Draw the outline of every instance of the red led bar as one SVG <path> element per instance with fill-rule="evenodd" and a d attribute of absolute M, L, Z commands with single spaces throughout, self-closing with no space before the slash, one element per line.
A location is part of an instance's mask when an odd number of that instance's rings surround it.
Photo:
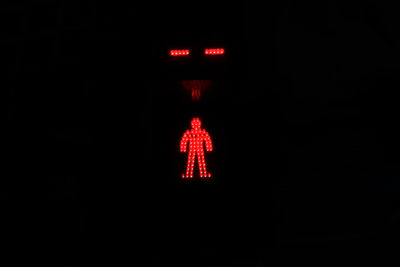
<path fill-rule="evenodd" d="M 192 129 L 185 132 L 181 140 L 180 145 L 180 152 L 186 152 L 189 145 L 189 147 L 186 174 L 182 174 L 182 178 L 193 178 L 194 165 L 197 160 L 199 166 L 200 178 L 210 178 L 212 174 L 207 173 L 206 166 L 204 151 L 204 145 L 207 152 L 213 150 L 212 143 L 211 139 L 208 133 L 205 129 L 201 129 L 201 122 L 199 118 L 194 118 L 191 122 Z"/>
<path fill-rule="evenodd" d="M 208 55 L 221 55 L 225 53 L 225 50 L 222 48 L 218 48 L 214 49 L 205 49 L 205 54 Z"/>
<path fill-rule="evenodd" d="M 170 55 L 173 56 L 186 56 L 190 54 L 190 51 L 187 49 L 183 50 L 170 50 Z"/>

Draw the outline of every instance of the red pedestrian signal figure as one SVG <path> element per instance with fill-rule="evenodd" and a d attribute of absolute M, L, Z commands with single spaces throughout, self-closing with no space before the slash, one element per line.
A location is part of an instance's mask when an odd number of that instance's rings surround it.
<path fill-rule="evenodd" d="M 180 145 L 180 152 L 186 152 L 188 144 L 189 143 L 188 159 L 187 164 L 186 174 L 182 174 L 182 178 L 193 178 L 193 171 L 195 162 L 197 157 L 199 169 L 201 179 L 202 178 L 207 178 L 211 177 L 211 173 L 207 173 L 204 152 L 204 142 L 205 144 L 206 151 L 212 151 L 212 142 L 210 137 L 208 133 L 205 129 L 201 129 L 201 122 L 199 118 L 193 118 L 191 122 L 192 129 L 185 132 L 181 140 Z"/>

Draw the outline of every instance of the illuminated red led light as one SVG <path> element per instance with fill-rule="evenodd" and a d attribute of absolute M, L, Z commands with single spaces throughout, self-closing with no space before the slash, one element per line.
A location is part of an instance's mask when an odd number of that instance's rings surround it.
<path fill-rule="evenodd" d="M 187 49 L 183 50 L 170 50 L 170 55 L 173 56 L 186 56 L 190 54 L 190 51 Z"/>
<path fill-rule="evenodd" d="M 225 50 L 222 48 L 218 48 L 214 49 L 205 49 L 205 54 L 208 55 L 221 55 L 225 53 Z"/>
<path fill-rule="evenodd" d="M 213 151 L 212 143 L 211 139 L 208 133 L 205 129 L 201 129 L 201 122 L 199 118 L 193 118 L 191 122 L 192 129 L 185 132 L 181 140 L 180 145 L 180 152 L 187 152 L 187 147 L 189 146 L 186 174 L 182 174 L 182 178 L 193 178 L 193 173 L 194 165 L 197 159 L 198 164 L 199 168 L 200 178 L 210 178 L 212 174 L 207 173 L 204 152 L 204 144 L 206 151 Z"/>

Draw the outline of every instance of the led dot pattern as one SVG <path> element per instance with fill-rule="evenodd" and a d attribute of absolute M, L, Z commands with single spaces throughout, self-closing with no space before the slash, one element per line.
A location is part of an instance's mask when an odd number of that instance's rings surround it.
<path fill-rule="evenodd" d="M 205 129 L 201 129 L 201 122 L 199 118 L 193 118 L 191 122 L 192 129 L 185 132 L 181 140 L 180 145 L 180 152 L 187 152 L 187 148 L 189 147 L 187 164 L 186 173 L 182 174 L 182 178 L 193 178 L 193 173 L 194 165 L 197 159 L 198 162 L 200 178 L 210 178 L 212 173 L 207 173 L 204 152 L 204 144 L 206 151 L 212 152 L 213 148 L 211 139 L 208 133 Z"/>
<path fill-rule="evenodd" d="M 170 50 L 170 55 L 173 56 L 186 56 L 190 54 L 190 51 L 187 49 L 183 49 L 185 50 Z"/>
<path fill-rule="evenodd" d="M 218 48 L 214 49 L 205 49 L 205 54 L 208 55 L 221 55 L 225 53 L 225 50 L 222 48 Z"/>

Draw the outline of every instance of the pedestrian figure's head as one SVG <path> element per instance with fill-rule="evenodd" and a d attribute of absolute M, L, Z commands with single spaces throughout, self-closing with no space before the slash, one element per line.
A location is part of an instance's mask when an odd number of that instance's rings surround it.
<path fill-rule="evenodd" d="M 191 125 L 193 129 L 200 129 L 201 125 L 201 122 L 199 118 L 193 118 L 192 122 L 191 120 Z"/>

